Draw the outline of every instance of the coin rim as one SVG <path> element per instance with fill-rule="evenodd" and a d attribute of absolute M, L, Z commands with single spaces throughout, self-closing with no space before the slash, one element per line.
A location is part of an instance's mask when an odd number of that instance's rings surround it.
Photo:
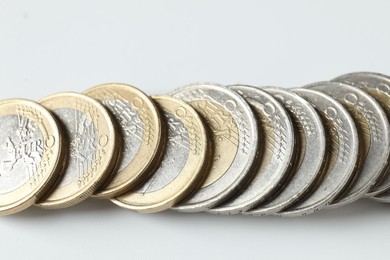
<path fill-rule="evenodd" d="M 264 104 L 260 101 L 250 96 L 245 96 L 247 93 L 240 94 L 239 91 L 250 93 L 257 92 L 261 95 L 263 99 L 268 99 L 267 103 L 271 103 L 276 107 L 279 116 L 281 115 L 286 127 L 285 132 L 289 133 L 289 143 L 286 142 L 286 149 L 289 153 L 285 156 L 285 160 L 278 163 L 283 164 L 273 170 L 276 170 L 276 172 L 270 174 L 268 166 L 262 170 L 264 171 L 259 172 L 259 166 L 263 164 L 261 154 L 254 163 L 257 167 L 254 168 L 254 175 L 247 187 L 243 187 L 236 195 L 226 202 L 208 210 L 208 213 L 228 215 L 241 213 L 241 212 L 249 210 L 263 201 L 275 192 L 279 188 L 280 188 L 289 176 L 292 164 L 291 161 L 295 158 L 296 141 L 294 128 L 290 117 L 283 105 L 270 94 L 259 88 L 252 86 L 239 84 L 241 85 L 232 85 L 226 86 L 230 89 L 241 95 L 247 103 L 251 106 L 253 113 L 258 113 L 255 109 L 259 104 Z M 248 197 L 246 201 L 239 204 L 235 203 L 236 198 L 242 196 L 250 184 L 258 187 L 259 193 L 256 193 L 255 196 Z M 261 145 L 265 145 L 265 143 L 259 143 L 259 150 Z M 276 160 L 274 156 L 272 156 L 272 160 Z M 257 122 L 259 126 L 262 122 Z M 269 177 L 275 177 L 272 179 Z"/>
<path fill-rule="evenodd" d="M 369 125 L 368 127 L 370 131 L 370 147 L 367 156 L 361 166 L 359 170 L 354 173 L 358 175 L 356 180 L 352 186 L 348 187 L 349 192 L 340 195 L 336 200 L 331 203 L 333 207 L 338 207 L 344 205 L 349 204 L 365 196 L 365 195 L 381 177 L 383 175 L 383 171 L 387 162 L 383 162 L 380 164 L 374 164 L 379 165 L 375 174 L 372 174 L 371 169 L 367 169 L 367 172 L 370 176 L 370 181 L 366 183 L 358 190 L 351 194 L 351 188 L 356 186 L 356 182 L 361 175 L 361 171 L 367 163 L 368 156 L 372 156 L 372 146 L 374 142 L 372 138 L 371 130 Z M 321 89 L 321 87 L 327 87 L 327 91 L 331 87 L 336 87 L 340 90 L 341 87 L 352 90 L 357 91 L 362 93 L 359 94 L 365 98 L 368 102 L 380 112 L 380 116 L 387 121 L 387 117 L 384 113 L 383 109 L 379 105 L 372 97 L 365 92 L 360 89 L 350 85 L 337 82 L 328 81 L 319 82 L 310 84 L 305 87 L 322 92 L 330 96 L 341 104 L 345 109 L 345 105 L 337 98 Z M 370 158 L 377 160 L 376 155 Z M 388 149 L 387 154 L 388 152 L 387 159 L 389 156 L 390 150 Z M 388 136 L 388 142 L 390 142 L 390 136 Z M 354 122 L 355 122 L 353 115 L 351 115 Z M 387 133 L 390 134 L 390 128 Z M 358 128 L 356 132 L 359 132 Z M 375 143 L 379 143 L 376 140 Z"/>
<path fill-rule="evenodd" d="M 319 152 L 321 162 L 320 160 L 314 172 L 310 170 L 311 176 L 310 180 L 305 182 L 305 186 L 287 200 L 285 200 L 281 203 L 268 207 L 263 207 L 269 204 L 267 201 L 241 214 L 252 216 L 262 216 L 275 214 L 293 205 L 298 201 L 309 194 L 315 186 L 317 181 L 318 181 L 319 175 L 324 165 L 324 161 L 326 154 L 326 136 L 324 127 L 320 117 L 316 110 L 315 110 L 311 104 L 297 94 L 288 89 L 277 87 L 271 87 L 265 86 L 263 90 L 275 97 L 282 91 L 287 95 L 293 96 L 297 100 L 299 100 L 302 106 L 309 110 L 311 115 L 313 116 L 313 122 L 315 123 L 318 137 L 321 137 L 319 147 L 322 148 Z M 291 172 L 292 175 L 288 181 L 281 187 L 280 194 L 283 193 L 297 174 L 306 176 L 305 172 L 308 169 L 302 169 L 302 164 Z M 278 193 L 270 198 L 269 202 L 280 195 Z M 305 155 L 310 151 L 305 147 Z M 308 141 L 307 133 L 305 132 L 306 143 Z M 289 109 L 285 109 L 290 113 L 293 113 Z M 284 107 L 285 105 L 276 98 Z M 292 161 L 292 165 L 298 162 Z"/>
<path fill-rule="evenodd" d="M 328 191 L 329 187 L 323 189 L 322 185 L 333 175 L 340 175 L 339 169 L 335 169 L 336 164 L 330 169 L 325 168 L 319 173 L 322 175 L 326 173 L 325 179 L 321 179 L 315 188 L 307 197 L 283 211 L 275 214 L 286 217 L 301 216 L 310 214 L 316 212 L 334 202 L 334 199 L 342 193 L 350 183 L 351 180 L 354 176 L 359 152 L 359 148 L 357 130 L 353 118 L 340 102 L 328 95 L 318 90 L 303 87 L 301 88 L 297 88 L 292 90 L 310 103 L 320 113 L 325 113 L 316 107 L 318 105 L 313 104 L 311 100 L 307 100 L 303 95 L 303 92 L 306 92 L 317 95 L 318 98 L 322 98 L 334 101 L 333 102 L 332 107 L 338 107 L 338 111 L 343 111 L 343 117 L 347 118 L 346 122 L 351 127 L 351 131 L 349 140 L 352 140 L 349 149 L 352 160 L 350 158 L 349 166 L 346 170 L 346 173 L 342 181 L 337 181 L 336 184 L 339 184 L 329 193 L 327 192 L 326 196 L 323 196 L 318 200 L 302 208 L 301 205 L 315 193 L 319 192 L 320 190 L 324 190 Z M 325 159 L 329 162 L 329 157 Z M 356 139 L 356 143 L 352 141 Z"/>
<path fill-rule="evenodd" d="M 120 150 L 117 126 L 116 125 L 110 115 L 100 103 L 94 99 L 85 95 L 73 92 L 63 92 L 48 96 L 40 100 L 39 103 L 52 102 L 57 99 L 72 98 L 84 101 L 94 106 L 102 117 L 101 122 L 106 122 L 105 126 L 100 125 L 97 129 L 98 136 L 104 126 L 109 142 L 105 147 L 107 147 L 107 157 L 104 165 L 99 166 L 99 171 L 96 171 L 92 180 L 81 188 L 77 189 L 77 192 L 70 192 L 70 190 L 76 189 L 76 182 L 73 182 L 62 187 L 58 188 L 59 181 L 54 188 L 47 194 L 35 203 L 36 206 L 47 209 L 55 209 L 66 208 L 77 204 L 88 198 L 106 180 L 114 169 L 116 165 L 116 159 Z M 56 106 L 60 104 L 54 104 L 54 107 L 47 107 L 49 111 L 62 108 L 76 109 L 70 106 Z M 50 197 L 54 192 L 65 195 L 59 199 L 51 200 Z M 62 174 L 66 171 L 67 167 L 64 167 Z M 63 122 L 59 118 L 55 116 L 61 123 Z M 45 107 L 48 105 L 42 104 Z"/>
<path fill-rule="evenodd" d="M 125 100 L 129 101 L 137 97 L 141 99 L 147 107 L 149 111 L 148 114 L 152 120 L 154 140 L 151 146 L 147 146 L 142 140 L 140 148 L 135 156 L 124 169 L 119 172 L 117 171 L 112 173 L 113 176 L 94 192 L 90 197 L 104 199 L 116 197 L 125 193 L 134 188 L 148 178 L 152 173 L 151 169 L 153 166 L 152 164 L 160 151 L 164 142 L 162 140 L 162 134 L 161 117 L 157 107 L 150 97 L 139 89 L 131 85 L 120 83 L 106 83 L 91 88 L 85 91 L 84 94 L 93 98 L 101 103 L 104 99 L 100 94 L 105 91 L 110 90 L 118 92 Z M 121 177 L 121 182 L 117 181 L 116 175 L 117 177 L 120 173 Z M 117 185 L 111 186 L 114 181 L 119 183 Z M 115 115 L 112 115 L 112 119 L 116 121 Z M 122 126 L 117 122 L 118 128 Z M 140 164 L 140 158 L 144 162 Z M 109 110 L 106 106 L 106 110 L 109 111 Z M 120 164 L 121 160 L 117 163 Z"/>
<path fill-rule="evenodd" d="M 63 165 L 61 160 L 64 154 L 63 137 L 56 120 L 49 110 L 34 101 L 23 99 L 8 99 L 6 100 L 0 101 L 0 106 L 7 105 L 17 106 L 21 104 L 30 107 L 32 107 L 42 113 L 44 123 L 43 123 L 48 135 L 54 136 L 55 140 L 58 140 L 56 145 L 53 145 L 52 149 L 53 149 L 51 164 L 50 168 L 47 171 L 48 173 L 42 182 L 30 192 L 23 197 L 5 206 L 0 206 L 0 215 L 7 215 L 19 212 L 31 206 L 48 191 L 59 176 L 61 169 Z M 21 197 L 20 193 L 20 189 L 28 185 L 28 182 L 16 189 L 6 194 L 11 199 L 14 197 Z M 42 125 L 36 122 L 40 130 L 42 129 Z M 42 157 L 49 152 L 45 150 Z M 0 108 L 0 113 L 4 113 L 4 110 Z M 42 160 L 41 161 L 38 170 L 41 168 Z M 0 195 L 1 198 L 4 195 Z"/>
<path fill-rule="evenodd" d="M 390 180 L 389 176 L 386 181 L 386 175 L 390 175 L 390 158 L 389 156 L 387 165 L 384 170 L 382 178 L 372 187 L 370 191 L 365 194 L 365 197 L 372 197 L 380 194 L 390 190 Z M 352 73 L 344 74 L 337 77 L 331 80 L 333 82 L 346 83 L 342 80 L 350 78 L 348 77 L 354 77 L 354 76 L 378 80 L 385 82 L 390 86 L 390 77 L 382 74 L 370 72 L 354 72 Z M 375 90 L 375 88 L 371 87 L 364 87 L 358 84 L 351 84 L 355 82 L 350 82 L 350 86 L 351 85 L 360 89 L 364 91 L 374 99 L 375 99 L 380 106 L 381 106 L 387 117 L 388 121 L 390 120 L 390 116 L 384 108 L 381 102 L 377 100 L 377 98 L 370 94 L 368 89 Z M 379 94 L 387 96 L 388 94 L 378 89 L 376 89 Z M 390 102 L 390 97 L 388 99 Z"/>
<path fill-rule="evenodd" d="M 190 112 L 199 129 L 199 143 L 202 144 L 203 149 L 201 151 L 200 155 L 195 155 L 189 151 L 187 160 L 183 168 L 175 179 L 167 185 L 159 190 L 143 194 L 139 193 L 131 192 L 115 198 L 110 201 L 123 208 L 134 210 L 140 213 L 153 213 L 162 211 L 168 209 L 188 196 L 198 185 L 204 178 L 206 172 L 202 171 L 207 163 L 206 162 L 208 159 L 206 157 L 209 147 L 208 137 L 202 120 L 196 111 L 189 105 L 183 101 L 169 96 L 152 96 L 153 100 L 161 110 L 168 110 L 174 114 L 173 110 L 178 107 L 183 107 Z M 185 127 L 190 127 L 182 121 Z"/>
<path fill-rule="evenodd" d="M 172 208 L 173 210 L 181 212 L 198 212 L 205 211 L 220 203 L 222 203 L 227 200 L 240 190 L 240 188 L 248 183 L 253 175 L 253 171 L 251 171 L 254 161 L 256 158 L 257 148 L 259 142 L 257 124 L 253 112 L 247 102 L 238 94 L 224 86 L 216 83 L 205 82 L 201 82 L 183 86 L 178 88 L 168 95 L 179 98 L 178 96 L 185 91 L 194 90 L 204 87 L 227 94 L 229 98 L 233 98 L 239 105 L 243 107 L 243 111 L 247 114 L 248 120 L 247 125 L 253 130 L 251 131 L 252 137 L 252 142 L 255 146 L 247 157 L 246 163 L 241 172 L 234 179 L 234 181 L 230 182 L 229 186 L 215 194 L 214 192 L 213 196 L 208 196 L 208 199 L 189 204 L 186 200 Z M 207 189 L 208 190 L 218 185 L 218 183 L 228 171 L 229 175 L 237 174 L 229 171 L 230 167 L 217 181 L 205 187 L 201 187 L 198 191 Z M 193 199 L 197 197 L 197 193 L 195 193 L 189 200 Z M 237 154 L 231 165 L 236 162 Z M 238 125 L 238 132 L 241 132 Z M 200 99 L 194 99 L 193 101 L 198 100 L 202 100 Z M 185 102 L 190 103 L 191 101 L 187 101 Z M 241 140 L 240 133 L 239 136 Z M 241 144 L 237 147 L 239 148 Z M 238 149 L 237 153 L 239 153 Z"/>

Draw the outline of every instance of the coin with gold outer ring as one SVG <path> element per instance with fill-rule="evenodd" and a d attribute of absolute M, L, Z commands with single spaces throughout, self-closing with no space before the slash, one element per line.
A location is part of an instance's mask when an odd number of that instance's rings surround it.
<path fill-rule="evenodd" d="M 119 148 L 119 144 L 114 122 L 104 106 L 92 98 L 80 94 L 72 93 L 62 93 L 47 97 L 40 101 L 42 105 L 52 111 L 59 121 L 60 125 L 64 131 L 67 139 L 68 153 L 67 165 L 63 169 L 61 178 L 47 195 L 37 203 L 37 206 L 50 209 L 65 208 L 77 204 L 90 196 L 107 178 L 114 169 L 117 159 Z"/>
<path fill-rule="evenodd" d="M 166 96 L 159 96 L 153 98 L 163 113 L 163 120 L 167 123 L 168 139 L 165 152 L 161 162 L 151 177 L 144 183 L 133 191 L 111 200 L 116 204 L 124 208 L 137 211 L 143 213 L 152 213 L 168 209 L 182 200 L 198 187 L 204 178 L 205 170 L 209 164 L 207 163 L 208 143 L 206 131 L 200 118 L 194 109 L 184 102 L 174 98 Z"/>
<path fill-rule="evenodd" d="M 101 103 L 110 111 L 117 122 L 123 138 L 123 146 L 121 159 L 119 163 L 118 171 L 115 171 L 110 179 L 91 196 L 98 198 L 112 198 L 125 193 L 147 179 L 152 173 L 151 168 L 165 142 L 162 141 L 162 130 L 160 114 L 154 102 L 144 93 L 138 89 L 129 85 L 117 83 L 102 84 L 86 91 L 85 94 L 97 100 Z"/>
<path fill-rule="evenodd" d="M 255 172 L 253 168 L 258 166 L 254 163 L 256 159 L 259 145 L 259 137 L 257 124 L 255 116 L 247 102 L 237 93 L 229 89 L 224 86 L 213 83 L 198 83 L 179 88 L 169 95 L 181 99 L 193 107 L 206 122 L 206 126 L 210 133 L 214 150 L 211 168 L 206 179 L 199 190 L 189 198 L 174 207 L 174 210 L 182 212 L 198 212 L 205 211 L 227 201 L 249 183 Z"/>
<path fill-rule="evenodd" d="M 56 121 L 49 111 L 40 105 L 32 101 L 17 99 L 13 99 L 0 102 L 0 215 L 9 215 L 23 210 L 35 203 L 52 185 L 59 175 L 59 171 L 62 167 L 61 161 L 63 148 L 62 144 L 63 140 Z"/>

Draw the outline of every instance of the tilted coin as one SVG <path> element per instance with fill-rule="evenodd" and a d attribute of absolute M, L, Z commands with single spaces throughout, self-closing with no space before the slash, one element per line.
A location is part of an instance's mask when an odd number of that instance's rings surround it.
<path fill-rule="evenodd" d="M 281 187 L 280 191 L 261 204 L 250 210 L 242 213 L 247 215 L 260 216 L 273 214 L 282 210 L 296 202 L 309 192 L 318 179 L 319 175 L 324 163 L 326 147 L 326 140 L 324 127 L 318 114 L 310 104 L 302 98 L 290 91 L 278 88 L 264 88 L 264 90 L 274 96 L 286 108 L 289 113 L 296 131 L 296 135 L 298 147 L 296 159 L 291 161 L 293 165 L 290 179 L 286 181 L 285 185 Z"/>
<path fill-rule="evenodd" d="M 237 85 L 233 86 L 229 86 L 229 88 L 239 93 L 251 106 L 259 122 L 258 127 L 263 140 L 261 144 L 264 148 L 259 151 L 259 158 L 256 159 L 255 164 L 257 165 L 255 175 L 248 186 L 242 188 L 240 192 L 227 202 L 211 209 L 207 212 L 221 214 L 236 214 L 251 208 L 263 201 L 275 191 L 284 181 L 288 176 L 295 150 L 295 142 L 294 129 L 290 118 L 287 112 L 279 102 L 269 94 L 257 88 L 243 85 Z"/>
<path fill-rule="evenodd" d="M 61 162 L 63 155 L 62 136 L 55 120 L 51 114 L 44 108 L 40 105 L 32 101 L 17 99 L 0 101 L 0 215 L 6 215 L 15 213 L 23 210 L 35 203 L 52 185 L 59 175 L 59 171 L 63 166 Z"/>
<path fill-rule="evenodd" d="M 210 127 L 214 144 L 214 155 L 211 169 L 202 186 L 195 194 L 178 205 L 173 208 L 178 211 L 191 212 L 204 211 L 227 200 L 249 181 L 253 175 L 251 168 L 257 153 L 258 141 L 258 131 L 257 124 L 252 111 L 248 104 L 240 95 L 229 89 L 220 85 L 201 83 L 203 84 L 191 85 L 177 90 L 170 95 L 189 103 L 202 116 L 206 123 Z"/>
<path fill-rule="evenodd" d="M 350 203 L 362 197 L 381 179 L 384 170 L 387 164 L 387 160 L 389 156 L 389 150 L 388 148 L 390 140 L 389 135 L 389 125 L 385 114 L 383 110 L 375 100 L 365 92 L 355 87 L 341 83 L 335 82 L 322 82 L 309 85 L 307 88 L 321 91 L 329 95 L 341 103 L 350 113 L 356 125 L 359 137 L 359 156 L 357 164 L 358 168 L 353 181 L 349 187 L 347 192 L 332 202 L 332 206 L 339 206 Z"/>
<path fill-rule="evenodd" d="M 86 91 L 85 94 L 97 100 L 105 106 L 113 115 L 121 131 L 123 139 L 123 146 L 120 164 L 117 172 L 113 172 L 113 176 L 101 187 L 91 197 L 102 198 L 110 198 L 121 195 L 148 178 L 151 173 L 151 167 L 163 145 L 162 138 L 162 128 L 160 115 L 153 101 L 144 93 L 133 86 L 116 83 L 111 83 L 98 86 Z"/>
<path fill-rule="evenodd" d="M 59 121 L 68 139 L 69 159 L 66 166 L 63 170 L 63 175 L 60 181 L 55 185 L 54 189 L 38 202 L 37 206 L 44 208 L 63 208 L 71 206 L 80 202 L 90 196 L 107 178 L 115 166 L 119 150 L 118 139 L 113 121 L 108 113 L 102 105 L 94 99 L 80 94 L 70 93 L 62 93 L 47 97 L 40 101 L 41 104 L 53 112 Z"/>
<path fill-rule="evenodd" d="M 390 117 L 390 78 L 384 75 L 379 74 L 375 73 L 365 72 L 358 72 L 342 75 L 331 81 L 341 82 L 346 84 L 355 86 L 363 90 L 372 96 L 381 106 L 385 112 L 389 121 Z M 372 196 L 383 192 L 390 189 L 390 164 L 388 160 L 385 172 L 382 178 L 366 195 L 367 196 Z M 390 149 L 390 146 L 387 146 L 387 149 Z M 386 143 L 382 144 L 386 146 Z M 382 134 L 386 134 L 385 132 Z"/>
<path fill-rule="evenodd" d="M 308 89 L 294 89 L 293 92 L 301 96 L 314 106 L 322 118 L 328 138 L 327 147 L 327 152 L 326 165 L 324 169 L 321 173 L 319 184 L 315 188 L 309 195 L 296 204 L 278 213 L 278 215 L 285 216 L 297 216 L 306 215 L 315 212 L 331 203 L 339 194 L 345 190 L 352 178 L 356 168 L 356 162 L 358 158 L 358 137 L 356 127 L 352 118 L 345 108 L 339 102 L 327 95 L 321 92 Z"/>
<path fill-rule="evenodd" d="M 165 153 L 163 157 L 160 165 L 153 174 L 150 179 L 135 190 L 111 200 L 121 207 L 144 213 L 149 213 L 161 211 L 169 208 L 179 202 L 188 195 L 197 187 L 204 176 L 208 158 L 207 157 L 208 142 L 205 129 L 201 119 L 194 109 L 183 101 L 167 96 L 153 97 L 153 99 L 163 111 L 164 117 L 168 125 L 168 140 Z"/>

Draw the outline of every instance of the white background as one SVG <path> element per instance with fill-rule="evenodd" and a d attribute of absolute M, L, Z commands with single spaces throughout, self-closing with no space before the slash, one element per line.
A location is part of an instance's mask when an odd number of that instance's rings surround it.
<path fill-rule="evenodd" d="M 329 79 L 347 72 L 366 70 L 390 74 L 390 1 L 84 1 L 61 1 L 0 1 L 0 98 L 22 97 L 36 100 L 53 93 L 64 91 L 82 91 L 95 85 L 107 82 L 123 82 L 133 84 L 151 94 L 162 94 L 184 84 L 200 81 L 211 81 L 224 84 L 243 83 L 257 85 L 300 86 L 310 82 Z M 389 257 L 388 241 L 390 229 L 390 206 L 366 200 L 337 210 L 326 210 L 307 217 L 284 219 L 274 217 L 254 218 L 239 216 L 226 217 L 203 214 L 186 215 L 169 212 L 152 215 L 140 215 L 117 207 L 109 202 L 89 200 L 75 207 L 58 211 L 47 211 L 34 208 L 13 216 L 0 218 L 0 259 L 197 259 L 201 257 L 224 259 L 268 259 L 272 257 L 295 259 L 372 259 Z"/>

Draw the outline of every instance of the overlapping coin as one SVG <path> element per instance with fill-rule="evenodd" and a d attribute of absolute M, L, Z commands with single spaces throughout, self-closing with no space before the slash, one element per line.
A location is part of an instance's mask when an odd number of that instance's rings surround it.
<path fill-rule="evenodd" d="M 59 171 L 62 167 L 63 151 L 63 137 L 56 121 L 49 111 L 40 105 L 32 101 L 17 99 L 0 101 L 0 125 L 1 129 L 0 134 L 0 215 L 6 215 L 22 211 L 36 202 L 52 185 L 59 175 Z"/>
<path fill-rule="evenodd" d="M 214 154 L 211 168 L 201 188 L 191 197 L 173 208 L 178 211 L 190 212 L 203 211 L 209 209 L 216 205 L 228 200 L 232 196 L 240 190 L 241 186 L 246 185 L 254 173 L 252 169 L 257 152 L 258 142 L 258 132 L 257 123 L 253 113 L 249 105 L 240 95 L 225 87 L 214 84 L 197 84 L 184 87 L 176 91 L 170 95 L 188 102 L 203 117 L 211 132 L 214 148 Z"/>
<path fill-rule="evenodd" d="M 320 117 L 312 106 L 302 98 L 290 91 L 278 88 L 265 88 L 264 90 L 271 94 L 284 105 L 291 117 L 296 132 L 298 149 L 296 159 L 291 161 L 292 167 L 291 177 L 283 184 L 276 194 L 261 204 L 243 213 L 244 214 L 254 216 L 261 216 L 275 214 L 290 206 L 298 201 L 309 192 L 319 178 L 319 173 L 323 167 L 326 154 L 326 138 L 324 128 L 322 123 Z"/>
<path fill-rule="evenodd" d="M 102 105 L 92 98 L 80 94 L 72 93 L 61 93 L 44 98 L 40 102 L 43 106 L 52 111 L 57 118 L 65 135 L 68 149 L 67 165 L 64 168 L 60 179 L 52 190 L 37 202 L 37 206 L 44 208 L 53 209 L 69 207 L 78 203 L 92 195 L 95 190 L 101 186 L 115 168 L 119 150 L 119 142 L 116 127 L 111 117 Z"/>
<path fill-rule="evenodd" d="M 164 155 L 160 164 L 147 181 L 132 191 L 116 198 L 111 200 L 116 204 L 122 207 L 144 213 L 151 213 L 161 211 L 170 208 L 178 203 L 192 192 L 199 185 L 203 178 L 207 169 L 209 157 L 208 154 L 208 137 L 202 121 L 194 109 L 184 102 L 174 98 L 166 96 L 160 96 L 153 99 L 160 107 L 164 116 L 165 122 L 168 127 L 168 141 Z"/>
<path fill-rule="evenodd" d="M 120 207 L 142 213 L 152 213 L 172 209 L 179 212 L 203 212 L 228 215 L 239 214 L 254 216 L 304 216 L 326 208 L 336 208 L 364 198 L 390 204 L 390 76 L 370 72 L 356 72 L 342 75 L 329 81 L 308 84 L 301 88 L 285 89 L 274 87 L 255 87 L 247 85 L 234 85 L 226 86 L 210 83 L 188 85 L 169 93 L 151 97 L 134 86 L 121 83 L 110 83 L 87 89 L 84 94 L 64 93 L 49 96 L 38 103 L 29 100 L 17 99 L 0 101 L 0 215 L 8 215 L 22 211 L 32 205 L 49 209 L 67 208 L 89 198 L 108 199 Z"/>
<path fill-rule="evenodd" d="M 284 107 L 274 98 L 271 95 L 260 89 L 248 86 L 238 85 L 234 85 L 229 88 L 240 94 L 253 108 L 258 119 L 259 134 L 262 138 L 262 142 L 258 150 L 258 156 L 254 163 L 259 165 L 255 169 L 255 175 L 249 184 L 230 200 L 209 210 L 210 213 L 227 214 L 233 214 L 242 212 L 250 209 L 268 198 L 280 187 L 290 174 L 291 163 L 295 154 L 295 150 L 296 146 L 294 130 L 290 117 Z"/>
<path fill-rule="evenodd" d="M 108 182 L 99 188 L 92 196 L 98 198 L 112 198 L 122 194 L 148 178 L 152 172 L 153 163 L 160 154 L 164 145 L 163 136 L 163 132 L 160 115 L 154 103 L 146 94 L 134 87 L 129 85 L 112 83 L 98 86 L 86 91 L 85 94 L 96 99 L 100 102 L 113 114 L 114 118 L 118 123 L 123 140 L 123 144 L 118 172 L 114 172 Z"/>
<path fill-rule="evenodd" d="M 309 85 L 308 88 L 318 90 L 329 95 L 341 103 L 351 114 L 358 130 L 359 138 L 359 156 L 357 164 L 358 168 L 355 174 L 355 179 L 351 184 L 347 192 L 345 193 L 331 204 L 343 205 L 354 201 L 364 196 L 372 190 L 382 179 L 386 169 L 390 151 L 390 133 L 389 124 L 386 114 L 377 102 L 369 95 L 365 92 L 352 86 L 341 83 L 333 82 L 322 82 Z"/>
<path fill-rule="evenodd" d="M 302 97 L 315 107 L 322 118 L 325 127 L 325 131 L 327 138 L 327 157 L 325 160 L 325 166 L 320 173 L 320 178 L 317 185 L 312 192 L 300 201 L 292 206 L 278 213 L 283 216 L 293 216 L 306 215 L 317 211 L 333 202 L 333 199 L 345 190 L 347 186 L 353 178 L 356 163 L 358 156 L 358 137 L 356 128 L 352 118 L 340 103 L 330 97 L 320 92 L 304 89 L 295 89 L 293 91 Z"/>

